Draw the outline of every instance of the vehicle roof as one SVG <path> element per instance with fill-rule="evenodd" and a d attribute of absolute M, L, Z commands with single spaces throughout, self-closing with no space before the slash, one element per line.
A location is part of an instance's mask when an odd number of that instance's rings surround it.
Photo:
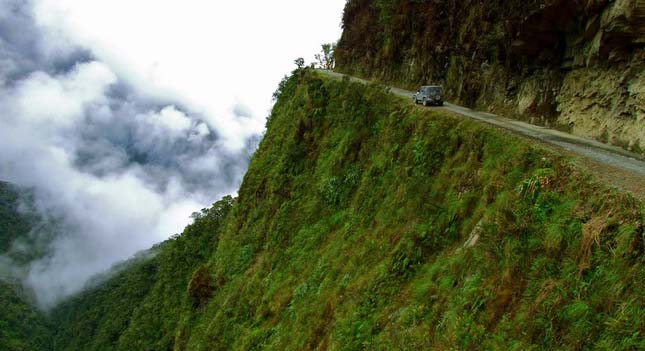
<path fill-rule="evenodd" d="M 424 85 L 426 86 L 421 86 L 421 88 L 442 88 L 442 86 L 438 85 Z"/>

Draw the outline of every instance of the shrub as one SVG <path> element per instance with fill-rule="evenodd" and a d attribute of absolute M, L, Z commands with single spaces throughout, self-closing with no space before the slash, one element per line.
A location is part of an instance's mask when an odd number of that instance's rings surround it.
<path fill-rule="evenodd" d="M 208 268 L 204 266 L 202 266 L 194 272 L 188 287 L 188 295 L 193 309 L 200 309 L 205 306 L 213 295 L 214 289 L 213 279 Z"/>

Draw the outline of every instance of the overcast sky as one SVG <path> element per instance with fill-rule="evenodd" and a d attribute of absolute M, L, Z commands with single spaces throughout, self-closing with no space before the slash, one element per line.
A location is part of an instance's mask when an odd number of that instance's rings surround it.
<path fill-rule="evenodd" d="M 294 68 L 293 60 L 301 56 L 310 62 L 322 43 L 336 41 L 341 34 L 340 21 L 345 0 L 317 1 L 302 0 L 262 1 L 243 0 L 224 2 L 200 0 L 164 1 L 154 0 L 0 0 L 0 179 L 35 190 L 38 213 L 60 223 L 55 239 L 49 245 L 49 256 L 24 269 L 24 283 L 33 289 L 44 308 L 79 290 L 91 276 L 180 231 L 189 222 L 189 214 L 237 190 L 249 158 L 260 137 L 271 106 L 271 96 L 281 78 Z M 24 243 L 15 243 L 14 250 L 25 250 Z M 37 231 L 31 234 L 37 239 L 44 235 Z"/>

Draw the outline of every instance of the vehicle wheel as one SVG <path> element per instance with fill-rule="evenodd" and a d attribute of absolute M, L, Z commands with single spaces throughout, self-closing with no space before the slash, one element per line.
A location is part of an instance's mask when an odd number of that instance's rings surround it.
<path fill-rule="evenodd" d="M 444 104 L 443 100 L 442 102 L 440 102 L 439 101 L 438 106 L 443 106 Z"/>

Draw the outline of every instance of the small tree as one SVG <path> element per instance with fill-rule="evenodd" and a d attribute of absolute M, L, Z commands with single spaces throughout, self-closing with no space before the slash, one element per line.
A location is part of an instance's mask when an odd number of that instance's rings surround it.
<path fill-rule="evenodd" d="M 305 63 L 304 59 L 302 57 L 298 57 L 294 62 L 297 66 L 298 69 L 302 69 L 304 67 Z"/>
<path fill-rule="evenodd" d="M 315 57 L 318 62 L 320 67 L 324 69 L 328 69 L 329 70 L 334 68 L 335 64 L 334 54 L 336 47 L 336 43 L 326 43 L 321 45 L 322 51 L 321 53 L 315 55 Z"/>

